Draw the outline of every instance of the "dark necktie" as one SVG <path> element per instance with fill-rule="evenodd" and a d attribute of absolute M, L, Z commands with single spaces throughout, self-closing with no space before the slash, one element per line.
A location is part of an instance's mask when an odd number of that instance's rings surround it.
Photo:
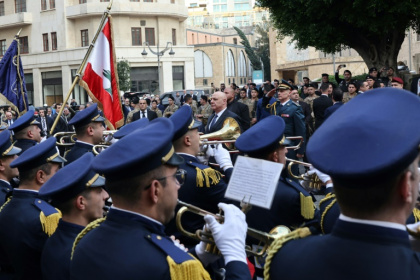
<path fill-rule="evenodd" d="M 214 125 L 216 121 L 218 116 L 217 115 L 216 113 L 212 120 L 210 124 L 209 129 Z"/>
<path fill-rule="evenodd" d="M 46 131 L 47 129 L 46 122 L 45 118 L 42 118 L 42 123 L 43 131 Z"/>
<path fill-rule="evenodd" d="M 142 118 L 145 118 L 146 117 L 145 112 L 146 111 L 142 111 Z"/>

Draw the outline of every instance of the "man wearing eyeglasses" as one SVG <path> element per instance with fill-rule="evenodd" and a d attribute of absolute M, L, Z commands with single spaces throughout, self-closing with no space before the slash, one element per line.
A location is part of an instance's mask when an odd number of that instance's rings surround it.
<path fill-rule="evenodd" d="M 146 99 L 140 99 L 138 105 L 138 111 L 137 111 L 134 113 L 130 122 L 135 121 L 139 119 L 148 118 L 149 120 L 150 121 L 158 117 L 156 113 L 147 108 L 147 103 Z"/>
<path fill-rule="evenodd" d="M 106 179 L 105 187 L 113 200 L 113 205 L 105 218 L 88 225 L 75 241 L 69 279 L 87 280 L 94 279 L 112 280 L 117 279 L 210 279 L 209 275 L 203 266 L 215 260 L 214 256 L 204 251 L 205 244 L 201 242 L 195 249 L 195 253 L 201 262 L 189 255 L 172 240 L 165 235 L 164 227 L 174 216 L 178 199 L 178 195 L 185 173 L 177 168 L 185 161 L 175 153 L 171 142 L 174 134 L 173 122 L 165 118 L 160 118 L 141 130 L 134 131 L 123 138 L 98 155 L 93 161 L 92 167 L 98 174 L 103 174 Z M 223 255 L 226 266 L 226 279 L 251 279 L 246 263 L 245 244 L 246 227 L 245 216 L 235 205 L 219 204 L 225 213 L 224 224 L 217 223 L 212 215 L 204 217 L 213 235 L 217 246 Z M 149 149 L 138 149 L 139 141 Z"/>

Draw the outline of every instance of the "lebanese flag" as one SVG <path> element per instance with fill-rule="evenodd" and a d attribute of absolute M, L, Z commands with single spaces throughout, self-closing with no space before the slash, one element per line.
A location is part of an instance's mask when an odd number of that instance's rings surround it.
<path fill-rule="evenodd" d="M 92 53 L 90 56 L 82 78 L 80 84 L 88 93 L 91 99 L 96 103 L 103 112 L 106 119 L 105 123 L 109 129 L 114 130 L 124 124 L 124 118 L 119 94 L 118 79 L 116 64 L 116 58 L 113 40 L 113 35 L 111 25 L 111 17 L 109 16 L 105 21 L 103 29 L 99 34 L 94 46 Z"/>

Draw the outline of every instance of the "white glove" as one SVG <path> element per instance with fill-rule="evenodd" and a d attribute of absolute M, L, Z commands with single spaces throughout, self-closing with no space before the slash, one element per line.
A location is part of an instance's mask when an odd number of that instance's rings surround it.
<path fill-rule="evenodd" d="M 218 260 L 221 257 L 218 255 L 216 255 L 205 251 L 207 243 L 202 241 L 200 243 L 195 246 L 195 251 L 198 257 L 203 265 L 205 267 L 211 263 L 212 263 Z M 206 230 L 206 226 L 204 226 L 202 231 Z"/>
<path fill-rule="evenodd" d="M 180 243 L 180 240 L 176 239 L 174 235 L 171 235 L 170 237 L 173 241 L 175 246 L 184 251 L 187 252 L 188 250 L 184 245 Z"/>
<path fill-rule="evenodd" d="M 224 148 L 223 148 L 221 144 L 219 144 L 215 147 L 214 152 L 214 157 L 216 161 L 225 172 L 228 168 L 232 168 L 233 166 L 230 156 L 230 155 L 229 151 Z"/>
<path fill-rule="evenodd" d="M 212 145 L 204 145 L 202 149 L 205 150 L 205 155 L 208 157 L 206 158 L 214 157 L 214 149 L 210 146 Z"/>
<path fill-rule="evenodd" d="M 320 180 L 324 183 L 331 180 L 331 177 L 328 175 L 316 169 L 315 169 L 312 165 L 308 171 L 307 171 L 306 175 L 311 175 L 315 173 L 316 173 Z"/>
<path fill-rule="evenodd" d="M 212 235 L 218 248 L 224 257 L 226 266 L 230 261 L 239 261 L 247 263 L 245 249 L 245 241 L 247 230 L 247 224 L 245 220 L 245 214 L 238 208 L 234 205 L 222 203 L 218 203 L 218 207 L 224 211 L 224 223 L 220 224 L 213 216 L 207 215 L 204 218 L 208 227 L 212 233 Z"/>

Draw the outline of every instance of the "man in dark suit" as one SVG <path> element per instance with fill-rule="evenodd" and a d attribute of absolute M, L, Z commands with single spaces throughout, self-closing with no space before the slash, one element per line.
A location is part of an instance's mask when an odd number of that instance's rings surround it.
<path fill-rule="evenodd" d="M 144 99 L 140 99 L 139 102 L 139 111 L 138 111 L 133 114 L 132 121 L 136 121 L 136 120 L 144 118 L 148 118 L 149 120 L 150 121 L 158 117 L 156 113 L 152 111 L 147 108 L 147 101 Z"/>
<path fill-rule="evenodd" d="M 412 79 L 411 88 L 411 92 L 417 95 L 419 95 L 420 93 L 420 76 Z"/>
<path fill-rule="evenodd" d="M 329 107 L 333 105 L 333 103 L 329 97 L 328 96 L 329 83 L 323 83 L 320 88 L 321 92 L 321 96 L 313 101 L 313 111 L 315 119 L 315 130 L 323 123 L 325 110 Z"/>
<path fill-rule="evenodd" d="M 211 133 L 220 130 L 223 126 L 224 121 L 229 117 L 233 118 L 237 121 L 240 126 L 241 124 L 239 118 L 236 114 L 228 110 L 227 109 L 227 101 L 226 94 L 222 92 L 216 92 L 212 95 L 211 104 L 211 108 L 213 109 L 214 113 L 211 115 L 205 128 L 205 134 Z"/>
<path fill-rule="evenodd" d="M 12 111 L 6 111 L 5 115 L 6 117 L 5 121 L 4 122 L 9 126 L 11 126 L 14 122 L 17 119 L 15 118 L 14 118 L 12 113 L 10 112 Z"/>
<path fill-rule="evenodd" d="M 325 120 L 338 109 L 343 105 L 342 101 L 343 97 L 343 92 L 339 89 L 335 89 L 332 94 L 332 96 L 333 106 L 328 107 L 325 111 L 324 114 L 324 120 Z"/>
<path fill-rule="evenodd" d="M 306 133 L 306 138 L 309 139 L 309 136 L 312 135 L 313 131 L 314 131 L 313 124 L 312 111 L 310 105 L 303 101 L 299 101 L 299 93 L 296 86 L 294 86 L 293 89 L 290 94 L 290 99 L 295 103 L 301 106 L 303 113 L 305 117 Z"/>
<path fill-rule="evenodd" d="M 265 267 L 266 276 L 273 280 L 280 279 L 308 279 L 315 275 L 319 279 L 420 279 L 420 254 L 413 251 L 405 223 L 417 202 L 420 176 L 418 169 L 420 136 L 420 123 L 411 121 L 420 118 L 420 100 L 409 92 L 391 88 L 381 88 L 362 95 L 347 103 L 322 125 L 308 143 L 307 154 L 314 167 L 331 176 L 338 203 L 342 213 L 334 226 L 332 234 L 304 237 L 311 234 L 309 229 L 301 228 L 291 234 L 271 244 L 272 250 L 267 257 L 272 263 Z M 404 143 L 404 145 L 395 145 L 395 143 Z M 301 269 L 304 262 L 306 269 Z M 403 115 L 400 108 L 404 108 Z"/>
<path fill-rule="evenodd" d="M 37 120 L 40 124 L 39 126 L 41 130 L 42 136 L 49 136 L 50 134 L 50 130 L 54 122 L 54 121 L 51 117 L 47 116 L 46 117 L 46 112 L 45 108 L 40 108 L 39 111 L 39 116 L 37 119 Z"/>
<path fill-rule="evenodd" d="M 241 127 L 242 127 L 243 131 L 247 130 L 250 126 L 250 118 L 248 105 L 245 104 L 237 101 L 235 98 L 235 90 L 230 87 L 224 90 L 225 95 L 226 93 L 227 103 L 227 110 L 228 110 L 238 115 Z"/>

